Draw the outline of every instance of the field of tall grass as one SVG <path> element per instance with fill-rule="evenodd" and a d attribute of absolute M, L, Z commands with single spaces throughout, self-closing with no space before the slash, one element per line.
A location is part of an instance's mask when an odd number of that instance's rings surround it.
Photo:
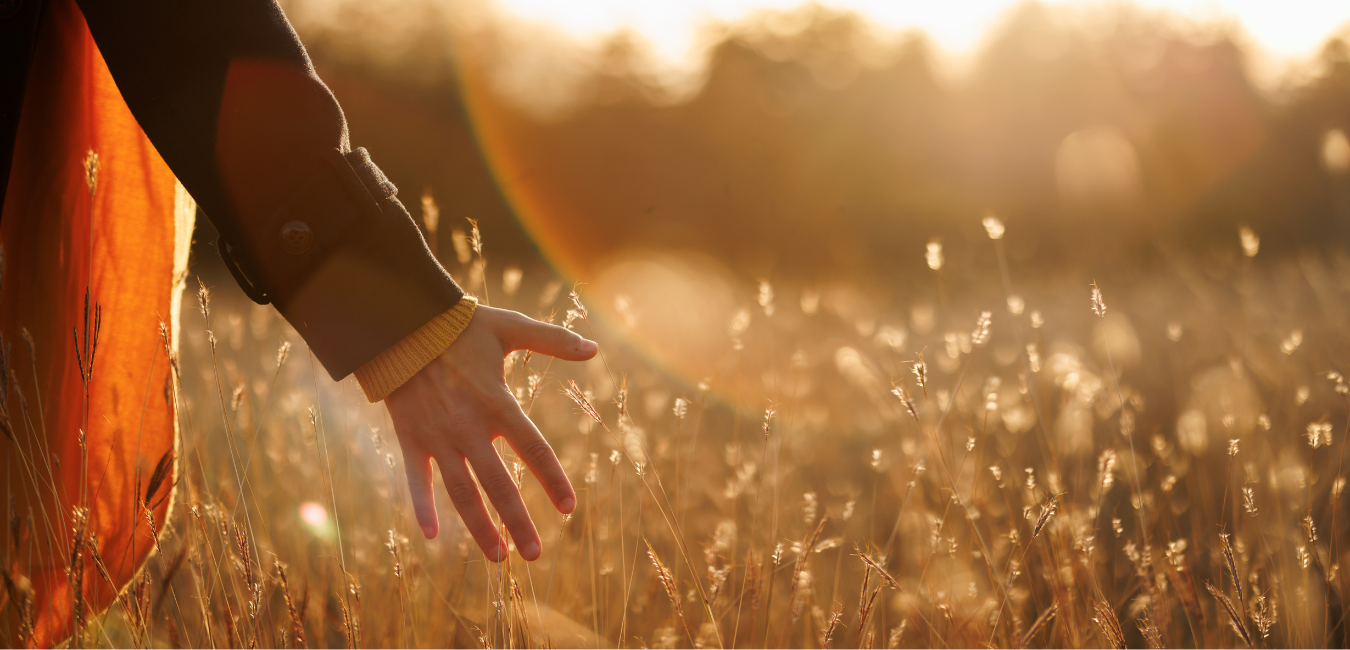
<path fill-rule="evenodd" d="M 742 309 L 726 324 L 723 361 L 700 382 L 678 379 L 626 345 L 621 329 L 588 312 L 588 287 L 570 288 L 546 272 L 498 268 L 477 257 L 449 265 L 484 302 L 559 322 L 601 342 L 601 358 L 579 365 L 518 353 L 505 360 L 505 379 L 556 450 L 580 497 L 574 515 L 562 517 L 503 444 L 546 546 L 539 561 L 486 562 L 438 488 L 443 532 L 426 541 L 413 519 L 397 440 L 383 406 L 367 404 L 353 380 L 333 382 L 274 310 L 249 304 L 232 286 L 206 287 L 195 310 L 184 309 L 178 395 L 182 452 L 173 511 L 148 570 L 110 611 L 89 621 L 82 641 L 105 646 L 816 647 L 1344 647 L 1346 643 L 1344 471 L 1350 338 L 1350 258 L 1341 252 L 1263 255 L 1259 232 L 1234 232 L 1230 250 L 1203 255 L 1157 249 L 1141 267 L 1023 279 L 1004 253 L 1004 223 L 987 217 L 975 267 L 952 269 L 940 240 L 909 242 L 897 252 L 927 261 L 926 290 L 881 294 L 863 317 L 834 305 L 832 289 L 745 278 Z"/>

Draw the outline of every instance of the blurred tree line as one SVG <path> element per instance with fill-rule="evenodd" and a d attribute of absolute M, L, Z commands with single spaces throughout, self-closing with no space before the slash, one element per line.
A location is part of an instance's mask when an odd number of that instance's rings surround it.
<path fill-rule="evenodd" d="M 786 36 L 747 23 L 723 28 L 699 91 L 679 102 L 656 102 L 633 61 L 643 55 L 632 35 L 614 35 L 580 96 L 565 110 L 547 116 L 493 89 L 494 58 L 513 58 L 512 41 L 489 29 L 456 30 L 451 12 L 434 0 L 412 0 L 396 4 L 286 4 L 321 74 L 346 109 L 354 144 L 370 148 L 416 217 L 424 189 L 440 204 L 442 251 L 449 249 L 450 226 L 476 217 L 497 256 L 534 260 L 531 244 L 505 196 L 520 197 L 533 231 L 584 275 L 591 261 L 626 246 L 704 250 L 749 274 L 893 273 L 922 269 L 924 245 L 933 237 L 943 238 L 950 265 L 979 254 L 980 217 L 993 210 L 1009 224 L 1009 253 L 1019 264 L 1046 269 L 1089 266 L 1166 247 L 1236 250 L 1239 223 L 1258 231 L 1264 251 L 1343 244 L 1350 231 L 1350 148 L 1341 132 L 1350 131 L 1350 46 L 1342 39 L 1325 44 L 1312 71 L 1274 91 L 1254 85 L 1243 49 L 1221 31 L 1199 37 L 1152 13 L 1122 5 L 1111 7 L 1107 28 L 1086 29 L 1033 2 L 1019 6 L 987 39 L 967 73 L 954 83 L 935 73 L 933 47 L 920 35 L 905 35 L 883 60 L 861 60 L 852 44 L 876 37 L 871 27 L 854 14 L 807 5 L 802 28 Z M 489 170 L 483 146 L 492 147 L 498 173 Z"/>

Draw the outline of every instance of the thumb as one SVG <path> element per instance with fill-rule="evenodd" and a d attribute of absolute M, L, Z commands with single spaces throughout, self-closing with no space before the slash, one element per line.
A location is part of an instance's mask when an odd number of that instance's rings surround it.
<path fill-rule="evenodd" d="M 500 332 L 503 341 L 512 350 L 527 349 L 543 354 L 570 361 L 583 361 L 594 357 L 598 351 L 598 345 L 565 328 L 535 320 L 518 313 L 513 313 L 513 317 L 508 319 Z"/>

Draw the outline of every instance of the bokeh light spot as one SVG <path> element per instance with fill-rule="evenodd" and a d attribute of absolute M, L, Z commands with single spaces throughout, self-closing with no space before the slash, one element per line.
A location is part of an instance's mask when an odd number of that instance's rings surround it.
<path fill-rule="evenodd" d="M 322 528 L 328 521 L 328 514 L 324 506 L 316 502 L 310 501 L 301 504 L 299 510 L 300 518 L 307 524 L 315 528 Z"/>

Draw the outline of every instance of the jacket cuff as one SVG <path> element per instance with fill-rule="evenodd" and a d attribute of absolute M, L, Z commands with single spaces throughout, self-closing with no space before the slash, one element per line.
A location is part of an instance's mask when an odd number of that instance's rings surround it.
<path fill-rule="evenodd" d="M 318 360 L 334 379 L 341 379 L 454 306 L 465 296 L 432 254 L 408 211 L 394 195 L 396 189 L 373 164 L 363 149 L 345 153 L 333 149 L 310 172 L 310 178 L 257 227 L 248 228 L 242 239 L 231 241 L 223 234 L 222 259 L 251 298 L 260 303 L 271 302 L 304 338 Z"/>
<path fill-rule="evenodd" d="M 469 324 L 477 306 L 477 300 L 471 296 L 465 296 L 451 309 L 437 316 L 414 332 L 357 369 L 354 374 L 368 400 L 373 403 L 384 399 L 446 350 Z"/>

